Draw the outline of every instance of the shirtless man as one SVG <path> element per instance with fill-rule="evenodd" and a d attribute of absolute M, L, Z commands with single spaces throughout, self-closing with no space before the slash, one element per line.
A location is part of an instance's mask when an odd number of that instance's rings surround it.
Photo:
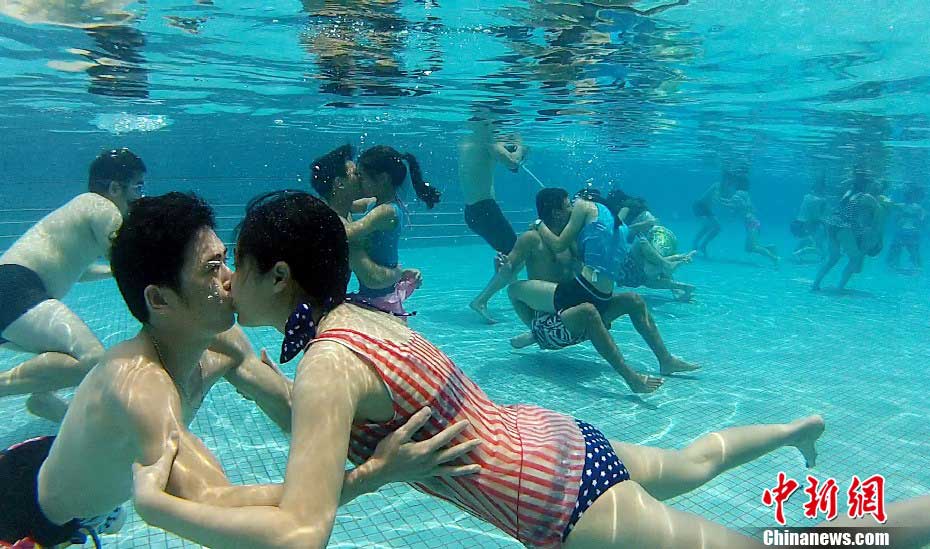
<path fill-rule="evenodd" d="M 211 387 L 222 377 L 259 405 L 282 429 L 289 432 L 291 419 L 290 398 L 291 384 L 266 356 L 258 361 L 245 334 L 237 326 L 229 293 L 230 271 L 226 264 L 226 249 L 214 232 L 213 211 L 198 197 L 173 192 L 165 196 L 138 200 L 112 245 L 112 271 L 130 311 L 144 325 L 136 336 L 110 349 L 79 387 L 56 438 L 31 439 L 0 454 L 0 541 L 14 543 L 27 537 L 47 547 L 71 540 L 80 530 L 93 531 L 117 520 L 119 507 L 133 496 L 132 463 L 153 463 L 169 444 L 179 444 L 178 459 L 170 475 L 169 491 L 182 498 L 218 505 L 276 505 L 280 499 L 281 485 L 231 486 L 215 456 L 188 428 Z M 423 414 L 399 429 L 371 460 L 347 473 L 344 503 L 387 482 L 433 475 L 447 456 L 437 459 L 437 448 L 467 425 L 460 425 L 426 442 L 406 442 L 428 416 Z"/>
<path fill-rule="evenodd" d="M 473 132 L 460 143 L 459 176 L 466 205 L 464 210 L 465 220 L 469 228 L 487 241 L 489 245 L 500 253 L 509 253 L 515 244 L 516 234 L 497 203 L 494 190 L 494 169 L 497 162 L 501 163 L 515 173 L 526 156 L 527 151 L 518 137 L 508 142 L 495 138 L 491 122 L 485 120 L 476 120 L 471 122 Z"/>
<path fill-rule="evenodd" d="M 0 346 L 36 354 L 34 358 L 0 374 L 0 396 L 32 393 L 26 405 L 32 413 L 59 423 L 68 406 L 51 391 L 78 385 L 103 353 L 103 346 L 87 325 L 68 307 L 60 301 L 76 282 L 93 281 L 111 276 L 109 266 L 93 264 L 99 257 L 109 255 L 110 238 L 119 227 L 131 201 L 141 196 L 146 169 L 142 160 L 126 148 L 102 152 L 90 166 L 88 192 L 81 194 L 45 217 L 23 235 L 0 258 Z"/>
<path fill-rule="evenodd" d="M 529 280 L 516 282 L 509 286 L 508 293 L 517 315 L 531 331 L 512 338 L 511 343 L 516 348 L 523 348 L 536 343 L 542 349 L 560 349 L 590 340 L 600 355 L 623 377 L 634 392 L 651 392 L 661 387 L 662 379 L 638 373 L 629 367 L 609 331 L 611 323 L 620 316 L 629 315 L 634 327 L 653 351 L 659 362 L 661 374 L 668 374 L 695 370 L 700 367 L 686 362 L 668 352 L 645 302 L 640 295 L 631 292 L 614 295 L 602 316 L 592 303 L 583 303 L 555 313 L 534 310 L 520 297 L 527 291 L 535 291 L 542 286 L 552 286 L 572 280 L 577 269 L 577 261 L 568 250 L 554 254 L 543 242 L 536 230 L 530 230 L 520 236 L 512 254 L 503 261 L 501 269 L 505 273 L 518 271 L 525 261 Z M 557 210 L 537 203 L 539 216 L 552 230 L 560 233 L 569 218 Z"/>

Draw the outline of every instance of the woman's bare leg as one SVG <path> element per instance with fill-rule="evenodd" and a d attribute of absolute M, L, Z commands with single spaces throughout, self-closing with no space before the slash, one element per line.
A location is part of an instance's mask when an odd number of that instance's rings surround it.
<path fill-rule="evenodd" d="M 681 450 L 670 450 L 611 441 L 612 446 L 629 471 L 632 479 L 638 482 L 652 495 L 661 500 L 682 495 L 702 485 L 725 471 L 739 466 L 784 446 L 794 446 L 800 451 L 809 467 L 815 465 L 816 455 L 815 443 L 824 430 L 824 422 L 821 416 L 810 416 L 788 424 L 755 425 L 731 428 L 703 436 L 689 446 Z"/>
<path fill-rule="evenodd" d="M 760 542 L 696 515 L 683 512 L 668 506 L 659 501 L 634 480 L 620 482 L 598 498 L 577 523 L 564 544 L 565 549 L 646 548 L 673 548 L 736 549 L 762 547 Z"/>
<path fill-rule="evenodd" d="M 848 517 L 839 517 L 832 521 L 826 521 L 818 525 L 818 527 L 853 528 L 896 528 L 892 540 L 896 547 L 924 547 L 930 543 L 930 496 L 922 496 L 888 504 L 885 508 L 887 519 L 885 523 L 880 523 L 870 515 L 857 519 L 852 519 Z"/>

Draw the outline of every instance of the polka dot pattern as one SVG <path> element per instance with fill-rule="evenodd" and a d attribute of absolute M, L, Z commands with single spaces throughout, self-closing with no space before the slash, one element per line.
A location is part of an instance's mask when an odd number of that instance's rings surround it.
<path fill-rule="evenodd" d="M 309 304 L 301 303 L 293 312 L 286 323 L 280 358 L 279 362 L 284 363 L 288 362 L 307 347 L 307 346 L 316 336 L 316 328 L 312 318 L 312 310 Z"/>
<path fill-rule="evenodd" d="M 585 442 L 585 462 L 579 494 L 571 517 L 562 536 L 563 543 L 576 524 L 599 496 L 605 493 L 614 485 L 631 478 L 628 472 L 604 435 L 598 429 L 583 421 L 576 420 Z"/>

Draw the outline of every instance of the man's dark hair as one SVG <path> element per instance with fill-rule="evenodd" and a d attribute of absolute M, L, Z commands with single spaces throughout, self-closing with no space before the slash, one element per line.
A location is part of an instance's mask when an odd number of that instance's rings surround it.
<path fill-rule="evenodd" d="M 548 226 L 552 223 L 553 211 L 563 208 L 564 202 L 568 197 L 566 189 L 551 187 L 540 190 L 536 196 L 536 205 L 538 217 Z"/>
<path fill-rule="evenodd" d="M 164 286 L 180 292 L 181 273 L 187 251 L 192 244 L 199 230 L 206 228 L 212 229 L 216 226 L 213 210 L 204 200 L 192 193 L 172 192 L 161 196 L 140 198 L 132 204 L 113 242 L 111 252 L 111 269 L 119 289 L 131 313 L 142 323 L 147 323 L 150 317 L 143 291 L 150 285 Z"/>
<path fill-rule="evenodd" d="M 121 148 L 101 152 L 95 160 L 91 163 L 89 171 L 88 190 L 93 193 L 104 195 L 108 194 L 111 181 L 126 184 L 136 174 L 147 172 L 146 167 L 141 159 L 127 148 Z"/>
<path fill-rule="evenodd" d="M 303 191 L 285 190 L 266 193 L 251 200 L 246 209 L 245 217 L 236 229 L 236 256 L 239 261 L 249 256 L 255 260 L 260 273 L 267 273 L 279 260 L 287 263 L 296 282 L 313 301 L 313 305 L 321 307 L 327 312 L 345 301 L 350 272 L 348 261 L 348 243 L 343 223 L 335 212 L 319 199 Z"/>
<path fill-rule="evenodd" d="M 354 158 L 355 152 L 352 145 L 347 144 L 337 148 L 314 160 L 310 167 L 310 179 L 312 187 L 320 197 L 327 199 L 332 192 L 336 178 L 347 176 L 346 163 Z"/>
<path fill-rule="evenodd" d="M 432 209 L 440 200 L 441 192 L 425 180 L 419 163 L 415 156 L 409 153 L 402 154 L 390 146 L 378 145 L 365 150 L 359 157 L 359 169 L 370 175 L 387 174 L 392 182 L 393 187 L 398 188 L 404 183 L 407 175 L 407 168 L 402 161 L 406 161 L 409 166 L 412 185 L 419 199 L 425 203 L 428 209 Z"/>

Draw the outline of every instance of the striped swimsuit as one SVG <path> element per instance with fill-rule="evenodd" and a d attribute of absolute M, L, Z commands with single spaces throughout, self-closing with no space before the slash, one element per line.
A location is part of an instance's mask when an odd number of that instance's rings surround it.
<path fill-rule="evenodd" d="M 471 425 L 449 445 L 477 438 L 485 442 L 462 460 L 465 464 L 478 463 L 483 467 L 480 474 L 450 478 L 438 477 L 427 482 L 412 483 L 417 490 L 438 497 L 491 524 L 530 547 L 559 547 L 570 521 L 577 520 L 579 499 L 586 462 L 586 439 L 577 422 L 571 417 L 534 406 L 520 405 L 498 406 L 444 354 L 415 332 L 404 344 L 377 339 L 353 330 L 333 329 L 318 335 L 314 342 L 328 341 L 340 344 L 367 361 L 377 372 L 391 394 L 395 415 L 389 422 L 380 424 L 355 424 L 352 429 L 348 457 L 354 464 L 361 464 L 371 457 L 378 443 L 410 419 L 414 413 L 426 406 L 432 407 L 432 418 L 413 438 L 420 441 L 434 436 L 453 423 L 467 419 Z"/>

